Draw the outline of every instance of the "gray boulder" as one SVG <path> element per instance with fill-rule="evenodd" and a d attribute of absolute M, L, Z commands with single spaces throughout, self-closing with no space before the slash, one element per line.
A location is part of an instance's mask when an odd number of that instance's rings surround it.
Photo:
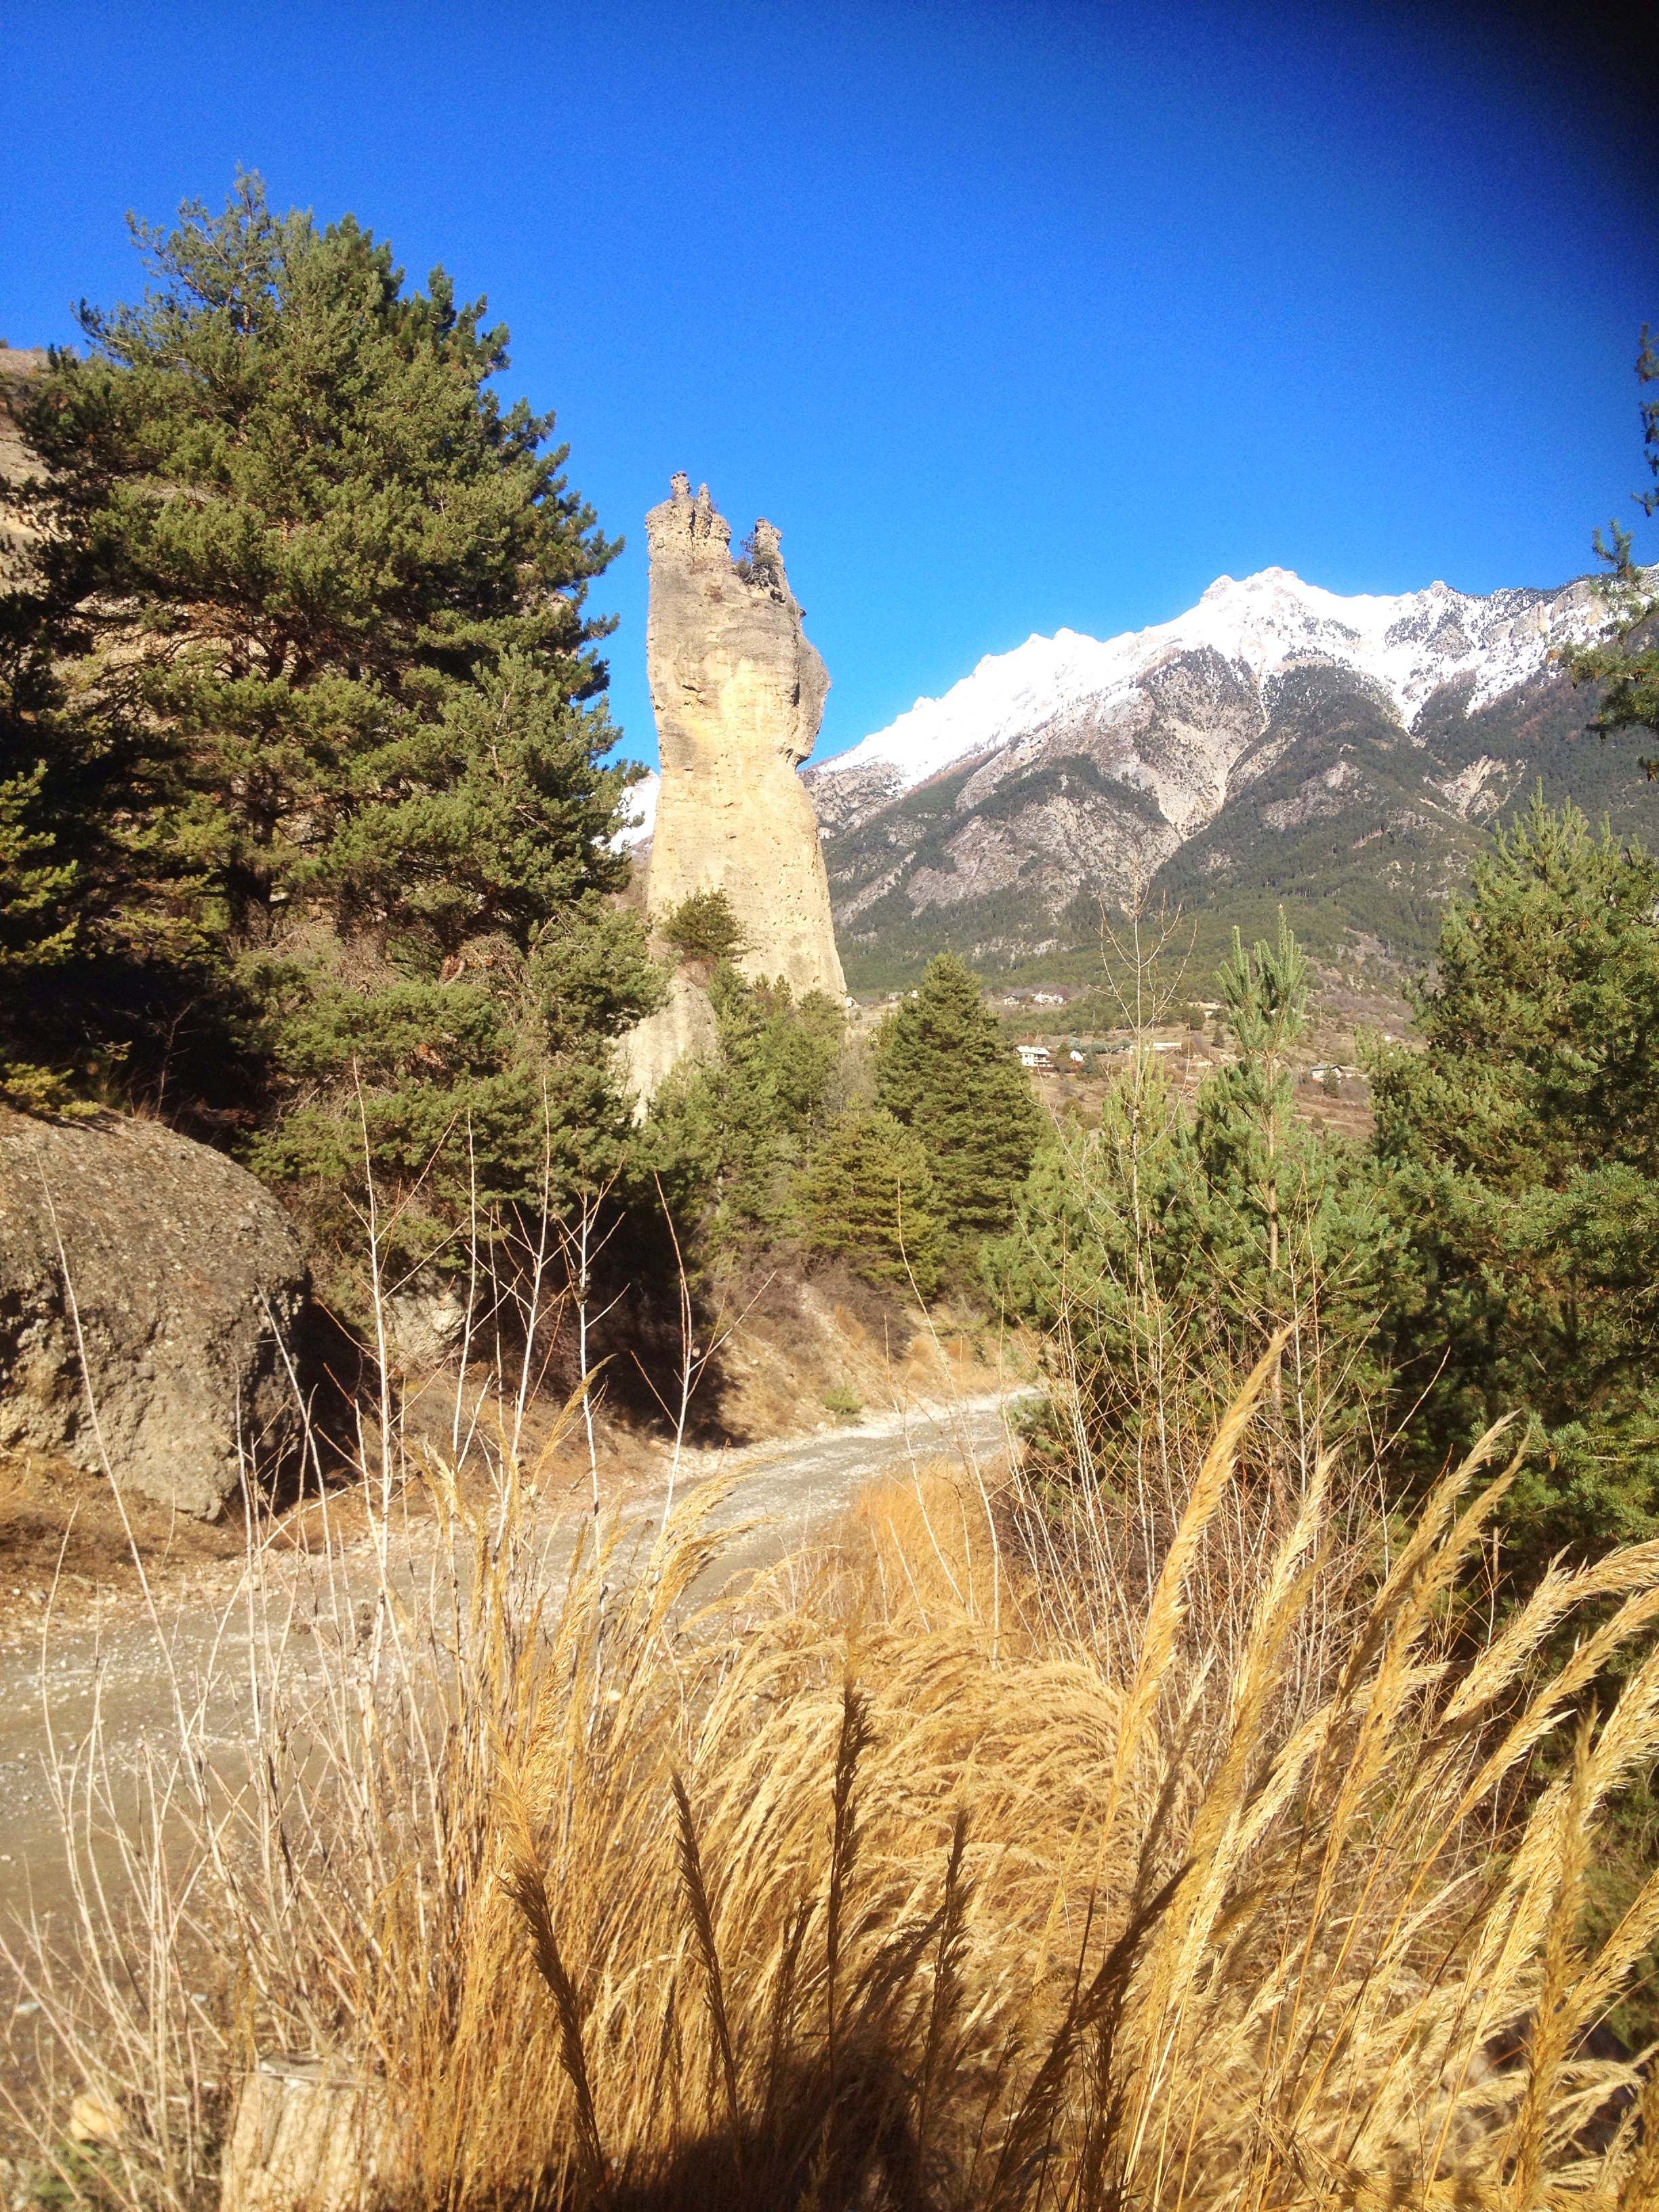
<path fill-rule="evenodd" d="M 109 1115 L 65 1124 L 0 1112 L 0 1444 L 58 1452 L 92 1473 L 107 1465 L 118 1482 L 196 1517 L 213 1518 L 238 1485 L 242 1463 L 263 1474 L 295 1447 L 300 1423 L 288 1366 L 308 1287 L 299 1243 L 287 1218 L 259 1182 L 228 1158 L 157 1123 Z"/>

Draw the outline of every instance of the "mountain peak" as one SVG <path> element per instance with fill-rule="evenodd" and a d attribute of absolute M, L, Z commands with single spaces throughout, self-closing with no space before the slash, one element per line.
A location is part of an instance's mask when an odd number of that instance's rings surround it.
<path fill-rule="evenodd" d="M 848 753 L 805 772 L 823 839 L 842 957 L 855 987 L 885 986 L 947 943 L 990 969 L 1052 957 L 1090 973 L 1100 915 L 1136 895 L 1173 901 L 1220 947 L 1228 925 L 1268 928 L 1285 900 L 1322 957 L 1424 957 L 1438 901 L 1465 870 L 1484 830 L 1534 780 L 1598 803 L 1601 751 L 1574 744 L 1594 702 L 1576 696 L 1552 655 L 1607 620 L 1606 603 L 1587 581 L 1558 591 L 1459 592 L 1442 580 L 1414 592 L 1340 595 L 1275 566 L 1240 579 L 1223 575 L 1174 619 L 1103 641 L 1066 630 L 988 657 L 939 698 L 927 698 Z"/>
<path fill-rule="evenodd" d="M 1270 566 L 1238 580 L 1225 573 L 1218 577 L 1202 595 L 1200 605 L 1206 604 L 1239 593 L 1260 596 L 1267 590 L 1281 591 L 1287 588 L 1297 592 L 1318 587 L 1306 586 L 1296 572 L 1279 566 Z"/>
<path fill-rule="evenodd" d="M 1581 592 L 1505 591 L 1483 598 L 1459 592 L 1441 580 L 1418 592 L 1390 595 L 1338 595 L 1274 565 L 1242 579 L 1219 575 L 1187 612 L 1163 623 L 1103 641 L 1069 629 L 1033 637 L 1006 653 L 988 655 L 941 698 L 922 698 L 890 726 L 816 769 L 814 781 L 878 768 L 893 789 L 912 788 L 952 765 L 994 750 L 1064 715 L 1123 710 L 1152 674 L 1191 654 L 1215 655 L 1257 688 L 1291 668 L 1320 662 L 1347 670 L 1386 691 L 1407 729 L 1436 691 L 1468 678 L 1465 711 L 1472 711 L 1548 670 L 1553 650 L 1569 637 L 1581 637 L 1595 617 Z"/>

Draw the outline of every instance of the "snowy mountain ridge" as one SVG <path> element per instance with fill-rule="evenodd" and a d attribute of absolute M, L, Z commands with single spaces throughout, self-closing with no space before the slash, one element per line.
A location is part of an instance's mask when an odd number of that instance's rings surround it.
<path fill-rule="evenodd" d="M 1438 582 L 1413 593 L 1342 596 L 1274 568 L 1241 580 L 1224 576 L 1174 620 L 1103 641 L 1065 629 L 986 659 L 939 698 L 926 699 L 842 754 L 804 769 L 824 844 L 842 961 L 855 989 L 907 981 L 946 943 L 986 973 L 1097 966 L 1100 917 L 1143 896 L 1182 910 L 1222 942 L 1233 925 L 1270 933 L 1287 902 L 1304 939 L 1331 962 L 1363 956 L 1408 967 L 1431 952 L 1443 896 L 1467 874 L 1492 825 L 1540 785 L 1654 841 L 1654 787 L 1633 787 L 1618 747 L 1580 743 L 1597 709 L 1596 689 L 1566 680 L 1559 653 L 1605 627 L 1612 611 L 1593 581 L 1472 595 Z M 647 836 L 650 786 L 629 796 Z"/>
<path fill-rule="evenodd" d="M 1260 687 L 1298 665 L 1335 664 L 1386 690 L 1407 730 L 1434 692 L 1468 676 L 1474 679 L 1465 711 L 1473 712 L 1547 671 L 1553 651 L 1589 634 L 1601 620 L 1601 601 L 1584 583 L 1558 592 L 1513 588 L 1480 598 L 1436 582 L 1425 590 L 1395 596 L 1335 594 L 1276 567 L 1243 579 L 1218 578 L 1194 607 L 1169 622 L 1102 641 L 1066 629 L 984 659 L 940 698 L 922 699 L 884 729 L 811 770 L 813 782 L 875 769 L 890 793 L 912 788 L 957 762 L 1012 742 L 1087 704 L 1105 714 L 1169 663 L 1206 650 L 1249 673 Z"/>

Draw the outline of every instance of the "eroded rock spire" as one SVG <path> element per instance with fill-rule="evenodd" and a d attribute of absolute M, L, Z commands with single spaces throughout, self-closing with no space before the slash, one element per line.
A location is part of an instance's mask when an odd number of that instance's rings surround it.
<path fill-rule="evenodd" d="M 846 990 L 834 936 L 827 878 L 814 811 L 796 770 L 813 748 L 830 682 L 821 658 L 803 634 L 802 611 L 787 586 L 777 529 L 762 518 L 738 562 L 730 554 L 731 525 L 716 511 L 706 483 L 692 496 L 688 476 L 673 477 L 670 498 L 647 515 L 651 583 L 647 641 L 649 687 L 661 750 L 661 778 L 647 892 L 652 914 L 663 915 L 695 891 L 724 890 L 750 948 L 741 963 L 752 974 L 786 977 L 798 995 L 815 989 L 841 998 Z"/>

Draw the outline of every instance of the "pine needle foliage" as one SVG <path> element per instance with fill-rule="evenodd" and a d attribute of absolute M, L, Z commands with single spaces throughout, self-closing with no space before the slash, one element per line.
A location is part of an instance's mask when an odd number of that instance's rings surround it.
<path fill-rule="evenodd" d="M 1201 1100 L 1200 1146 L 1225 1180 L 1239 1185 L 1259 1212 L 1267 1274 L 1279 1273 L 1282 1242 L 1281 1191 L 1292 1121 L 1294 1082 L 1290 1052 L 1306 1028 L 1310 967 L 1281 909 L 1276 947 L 1261 940 L 1248 952 L 1236 928 L 1231 958 L 1218 971 L 1224 1022 L 1237 1043 L 1238 1059 L 1207 1082 Z"/>
<path fill-rule="evenodd" d="M 1023 1069 L 981 997 L 980 984 L 958 957 L 947 951 L 930 962 L 919 988 L 884 1019 L 875 1046 L 876 1103 L 917 1137 L 930 1163 L 951 1264 L 965 1272 L 973 1269 L 982 1239 L 1007 1228 L 1012 1218 L 1015 1194 L 1033 1164 L 1043 1122 Z"/>
<path fill-rule="evenodd" d="M 700 1261 L 714 1262 L 743 1243 L 791 1233 L 797 1228 L 795 1177 L 830 1125 L 846 1028 L 845 1012 L 822 993 L 810 993 L 797 1002 L 785 979 L 749 979 L 729 960 L 720 961 L 708 988 L 716 1028 L 715 1053 L 682 1060 L 659 1088 L 641 1134 L 638 1159 L 654 1175 L 675 1218 L 696 1238 Z"/>
<path fill-rule="evenodd" d="M 939 1286 L 943 1237 L 935 1180 L 921 1140 L 881 1107 L 851 1107 L 832 1121 L 795 1183 L 793 1200 L 808 1248 L 836 1255 L 864 1279 L 929 1297 Z"/>
<path fill-rule="evenodd" d="M 75 860 L 61 858 L 58 842 L 39 816 L 46 763 L 37 759 L 32 769 L 0 778 L 0 991 L 14 994 L 19 984 L 38 983 L 48 972 L 66 964 L 75 948 L 78 932 L 72 903 L 80 873 Z M 0 1015 L 0 1101 L 26 1111 L 50 1112 L 75 1105 L 74 1093 L 59 1072 L 15 1056 L 6 1049 L 6 1032 L 16 1027 Z M 18 750 L 15 743 L 0 746 L 0 760 Z"/>
<path fill-rule="evenodd" d="M 1605 538 L 1599 529 L 1594 538 L 1595 551 L 1610 570 L 1601 586 L 1616 623 L 1613 636 L 1568 652 L 1563 658 L 1574 682 L 1595 681 L 1605 686 L 1592 727 L 1602 736 L 1633 729 L 1659 734 L 1659 644 L 1654 641 L 1652 619 L 1658 605 L 1651 571 L 1644 571 L 1633 559 L 1633 532 L 1613 520 Z M 1640 410 L 1646 460 L 1651 475 L 1659 479 L 1659 399 L 1643 399 Z M 1659 382 L 1659 356 L 1649 327 L 1643 327 L 1635 374 L 1643 388 Z M 1650 518 L 1659 512 L 1659 489 L 1633 495 L 1639 508 Z M 1643 757 L 1639 763 L 1650 781 L 1659 776 L 1659 759 Z"/>
<path fill-rule="evenodd" d="M 747 944 L 727 895 L 720 890 L 694 892 L 655 922 L 657 931 L 684 960 L 705 961 L 715 965 L 723 960 L 735 963 L 742 955 L 755 949 Z"/>
<path fill-rule="evenodd" d="M 1528 1407 L 1537 1449 L 1505 1517 L 1514 1568 L 1529 1579 L 1565 1545 L 1580 1557 L 1659 1528 L 1659 1401 L 1653 1381 L 1659 1332 L 1659 863 L 1639 846 L 1597 834 L 1571 805 L 1556 811 L 1536 797 L 1523 820 L 1498 834 L 1468 893 L 1448 906 L 1436 979 L 1418 994 L 1424 1051 L 1381 1050 L 1373 1068 L 1379 1157 L 1391 1173 L 1387 1203 L 1410 1236 L 1410 1257 L 1391 1279 L 1390 1346 L 1411 1395 L 1425 1393 L 1414 1427 L 1422 1480 L 1504 1408 Z"/>
<path fill-rule="evenodd" d="M 604 635 L 585 598 L 617 550 L 566 478 L 550 417 L 496 398 L 508 337 L 435 270 L 424 293 L 407 289 L 389 247 L 348 217 L 330 227 L 270 209 L 258 178 L 240 177 L 222 216 L 188 204 L 173 228 L 134 228 L 152 282 L 138 302 L 80 311 L 85 352 L 57 354 L 18 404 L 44 471 L 22 503 L 41 530 L 32 574 L 6 603 L 10 629 L 52 660 L 54 694 L 34 708 L 46 781 L 37 810 L 58 832 L 52 863 L 70 865 L 76 819 L 99 823 L 80 899 L 79 969 L 33 1006 L 43 1042 L 72 1057 L 58 1015 L 66 1000 L 122 1049 L 130 1091 L 211 1134 L 258 1133 L 252 1157 L 266 1175 L 361 1200 L 364 1150 L 393 1189 L 420 1172 L 435 1222 L 468 1183 L 501 1198 L 523 1194 L 548 1112 L 572 1150 L 613 1148 L 620 1124 L 604 1069 L 606 1041 L 656 999 L 640 920 L 613 904 L 629 864 L 609 843 L 630 772 L 599 764 L 617 736 L 605 713 Z"/>
<path fill-rule="evenodd" d="M 1017 1201 L 1014 1231 L 985 1247 L 981 1272 L 1005 1312 L 1040 1331 L 1053 1399 L 1030 1422 L 1031 1442 L 1060 1489 L 1136 1481 L 1145 1455 L 1163 1455 L 1168 1432 L 1213 1421 L 1240 1371 L 1247 1371 L 1282 1328 L 1292 1332 L 1276 1413 L 1313 1456 L 1367 1422 L 1387 1383 L 1371 1346 L 1385 1283 L 1398 1263 L 1404 1235 L 1382 1206 L 1375 1168 L 1359 1150 L 1310 1127 L 1295 1115 L 1291 1053 L 1305 1024 L 1308 963 L 1281 912 L 1277 943 L 1236 944 L 1218 979 L 1235 1057 L 1204 1079 L 1190 1104 L 1170 1080 L 1145 1032 L 1109 1072 L 1097 1127 L 1060 1117 Z M 1135 1012 L 1135 994 L 1115 977 L 1122 1011 Z"/>

